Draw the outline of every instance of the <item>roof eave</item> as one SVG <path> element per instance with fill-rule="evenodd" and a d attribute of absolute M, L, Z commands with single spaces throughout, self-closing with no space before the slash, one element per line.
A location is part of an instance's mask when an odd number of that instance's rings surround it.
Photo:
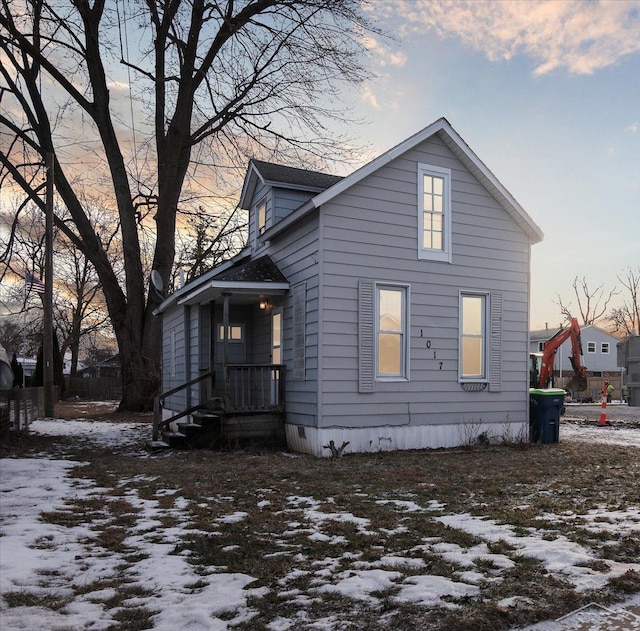
<path fill-rule="evenodd" d="M 198 303 L 203 296 L 208 293 L 206 300 L 208 301 L 225 293 L 248 295 L 261 295 L 268 296 L 281 295 L 285 293 L 289 290 L 290 286 L 288 282 L 271 282 L 267 281 L 257 282 L 221 281 L 214 280 L 189 293 L 178 300 L 178 305 L 188 305 Z"/>

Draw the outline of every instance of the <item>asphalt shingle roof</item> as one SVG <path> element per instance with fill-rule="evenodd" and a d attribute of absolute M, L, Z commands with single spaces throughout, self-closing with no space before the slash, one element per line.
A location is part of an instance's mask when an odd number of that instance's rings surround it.
<path fill-rule="evenodd" d="M 254 159 L 253 163 L 263 178 L 268 182 L 309 187 L 324 191 L 343 179 L 342 177 L 328 174 L 261 161 Z"/>
<path fill-rule="evenodd" d="M 268 254 L 259 258 L 229 269 L 215 276 L 213 280 L 232 282 L 264 282 L 287 283 L 288 281 Z"/>

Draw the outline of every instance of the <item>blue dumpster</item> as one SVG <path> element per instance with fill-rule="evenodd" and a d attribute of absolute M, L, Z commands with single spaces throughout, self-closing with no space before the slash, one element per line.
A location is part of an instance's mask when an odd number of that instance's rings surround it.
<path fill-rule="evenodd" d="M 564 405 L 565 391 L 557 388 L 543 389 L 530 388 L 530 439 L 532 442 L 549 443 L 559 443 L 559 428 L 561 411 Z"/>

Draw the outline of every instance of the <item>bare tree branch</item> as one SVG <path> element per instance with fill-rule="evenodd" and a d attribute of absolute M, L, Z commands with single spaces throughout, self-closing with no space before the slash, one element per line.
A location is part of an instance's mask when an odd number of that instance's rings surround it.
<path fill-rule="evenodd" d="M 615 287 L 606 294 L 602 284 L 595 289 L 591 290 L 585 277 L 581 279 L 576 276 L 572 284 L 574 295 L 577 301 L 578 311 L 582 325 L 589 325 L 593 324 L 605 316 L 609 305 L 613 297 L 618 294 Z M 577 316 L 572 310 L 572 302 L 565 303 L 559 295 L 557 295 L 557 303 L 565 320 L 570 322 L 572 318 Z"/>

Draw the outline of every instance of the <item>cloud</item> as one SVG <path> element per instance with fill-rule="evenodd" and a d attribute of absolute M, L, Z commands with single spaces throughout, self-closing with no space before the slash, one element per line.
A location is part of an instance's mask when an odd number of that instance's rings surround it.
<path fill-rule="evenodd" d="M 628 131 L 632 134 L 636 134 L 640 128 L 639 122 L 635 122 L 630 124 L 627 128 Z"/>
<path fill-rule="evenodd" d="M 378 40 L 372 37 L 366 37 L 362 40 L 364 44 L 369 51 L 377 60 L 379 66 L 384 67 L 392 66 L 393 67 L 401 67 L 405 65 L 407 57 L 405 53 L 401 51 L 394 52 L 390 48 L 385 46 Z"/>
<path fill-rule="evenodd" d="M 378 100 L 376 96 L 369 85 L 364 85 L 361 96 L 363 101 L 375 109 L 379 109 L 379 104 Z"/>
<path fill-rule="evenodd" d="M 614 64 L 624 57 L 640 53 L 640 0 L 600 0 L 595 2 L 587 0 L 523 0 L 516 2 L 497 2 L 490 0 L 390 0 L 386 8 L 394 10 L 396 17 L 408 21 L 416 33 L 430 28 L 443 37 L 456 37 L 493 61 L 508 60 L 518 55 L 523 55 L 533 60 L 536 66 L 532 74 L 541 75 L 563 68 L 573 74 L 591 74 L 598 70 Z"/>

